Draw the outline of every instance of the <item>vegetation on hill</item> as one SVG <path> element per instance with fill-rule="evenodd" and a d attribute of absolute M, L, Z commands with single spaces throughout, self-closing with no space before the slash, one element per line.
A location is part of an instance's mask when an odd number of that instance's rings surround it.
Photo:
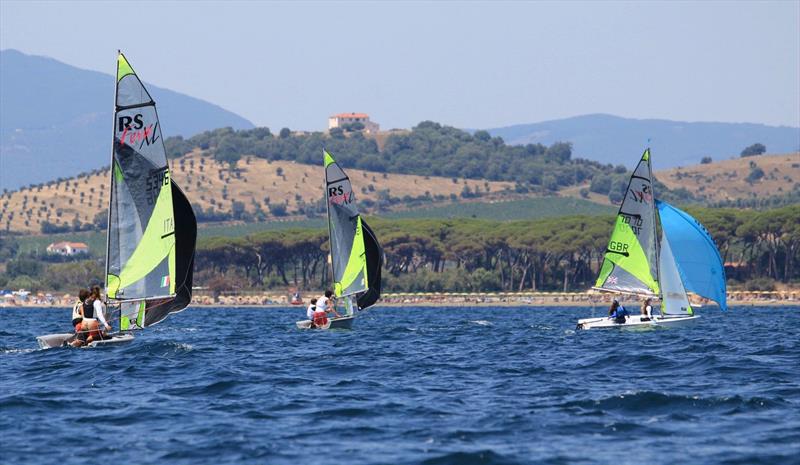
<path fill-rule="evenodd" d="M 761 208 L 797 204 L 800 199 L 800 153 L 779 155 L 764 155 L 718 161 L 711 163 L 666 170 L 658 173 L 658 179 L 675 192 L 681 188 L 699 202 L 711 206 L 746 208 Z M 659 193 L 658 185 L 655 192 Z"/>
<path fill-rule="evenodd" d="M 473 219 L 369 220 L 385 251 L 384 289 L 397 291 L 475 291 L 566 290 L 585 289 L 592 285 L 606 247 L 614 218 L 609 216 L 582 216 L 502 222 Z M 206 237 L 199 241 L 195 264 L 195 283 L 219 291 L 297 287 L 308 289 L 319 289 L 329 284 L 327 231 L 323 228 L 264 231 L 240 237 Z M 718 245 L 731 283 L 748 281 L 752 287 L 767 288 L 776 281 L 787 282 L 800 280 L 800 205 L 761 212 L 736 209 L 693 208 L 689 211 L 708 228 Z M 0 287 L 67 290 L 101 280 L 102 261 L 97 259 L 76 263 L 44 264 L 25 255 L 9 261 L 4 274 L 0 275 Z"/>
<path fill-rule="evenodd" d="M 289 135 L 283 130 L 277 137 L 267 128 L 237 131 L 227 128 L 204 132 L 188 139 L 177 137 L 166 139 L 169 156 L 177 157 L 196 149 L 207 151 L 217 160 L 235 165 L 245 154 L 271 160 L 289 160 L 301 163 L 318 164 L 323 147 L 332 152 L 343 167 L 383 172 L 516 182 L 520 190 L 555 191 L 560 187 L 583 183 L 599 173 L 607 174 L 613 171 L 612 166 L 580 159 L 572 159 L 571 143 L 559 142 L 547 147 L 538 143 L 516 146 L 507 145 L 500 137 L 491 137 L 487 131 L 478 131 L 474 134 L 430 121 L 423 121 L 408 132 L 391 133 L 387 138 L 381 151 L 374 139 L 366 137 L 359 131 L 348 136 L 343 131 L 327 135 L 321 132 Z"/>

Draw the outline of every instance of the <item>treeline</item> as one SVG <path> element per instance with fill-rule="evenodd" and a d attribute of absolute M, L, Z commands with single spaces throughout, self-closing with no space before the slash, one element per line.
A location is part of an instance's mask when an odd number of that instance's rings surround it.
<path fill-rule="evenodd" d="M 397 291 L 498 291 L 586 289 L 593 284 L 604 253 L 614 218 L 576 216 L 543 220 L 500 222 L 467 219 L 451 220 L 425 220 L 371 221 L 385 252 L 384 288 Z M 266 232 L 235 239 L 218 237 L 200 241 L 197 258 L 198 280 L 218 291 L 246 288 L 264 289 L 289 286 L 318 289 L 329 283 L 327 232 L 322 229 Z M 708 228 L 718 245 L 732 283 L 744 283 L 751 288 L 769 290 L 775 281 L 790 282 L 800 279 L 797 262 L 800 251 L 800 205 L 762 212 L 732 209 L 690 209 L 691 213 Z"/>
<path fill-rule="evenodd" d="M 501 222 L 474 219 L 424 220 L 369 220 L 385 251 L 384 290 L 410 292 L 469 291 L 579 290 L 593 286 L 612 227 L 613 217 L 574 216 L 551 219 Z M 208 287 L 215 292 L 257 289 L 283 289 L 296 286 L 302 289 L 319 289 L 330 284 L 327 231 L 321 228 L 263 232 L 240 238 L 216 237 L 199 240 L 195 263 L 195 284 Z M 800 282 L 800 271 L 797 266 L 800 253 L 800 206 L 795 205 L 762 212 L 736 209 L 691 208 L 689 212 L 705 225 L 714 238 L 725 262 L 729 282 L 753 290 L 771 290 L 777 282 Z M 8 261 L 5 273 L 0 274 L 0 288 L 25 288 L 35 290 L 69 290 L 77 286 L 102 282 L 102 260 L 47 264 L 30 257 L 23 256 Z"/>
<path fill-rule="evenodd" d="M 500 137 L 491 137 L 487 131 L 468 132 L 426 120 L 408 131 L 398 131 L 389 134 L 381 151 L 375 139 L 365 136 L 360 132 L 333 131 L 329 134 L 318 132 L 293 134 L 286 127 L 276 136 L 267 128 L 236 131 L 229 127 L 205 132 L 187 139 L 173 137 L 166 140 L 168 156 L 177 157 L 196 149 L 208 150 L 217 161 L 235 164 L 246 154 L 270 160 L 292 160 L 300 163 L 320 164 L 322 148 L 327 148 L 345 168 L 354 168 L 382 172 L 515 182 L 519 191 L 553 191 L 617 173 L 626 173 L 627 169 L 572 157 L 571 143 L 559 142 L 548 147 L 541 144 L 507 145 Z M 638 154 L 630 154 L 632 160 Z"/>

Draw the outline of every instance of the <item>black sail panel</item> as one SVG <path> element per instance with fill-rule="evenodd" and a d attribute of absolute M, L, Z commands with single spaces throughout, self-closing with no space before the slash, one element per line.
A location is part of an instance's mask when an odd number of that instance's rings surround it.
<path fill-rule="evenodd" d="M 359 308 L 364 309 L 374 305 L 380 297 L 381 291 L 381 271 L 383 263 L 383 251 L 373 231 L 362 217 L 362 226 L 364 233 L 365 252 L 366 256 L 368 281 L 368 290 L 358 296 L 357 303 Z"/>
<path fill-rule="evenodd" d="M 179 186 L 173 180 L 172 185 L 172 196 L 175 220 L 176 276 L 175 297 L 164 302 L 154 302 L 145 309 L 145 315 L 144 326 L 150 326 L 159 322 L 170 314 L 184 309 L 190 304 L 192 295 L 193 271 L 197 231 L 196 218 L 191 204 Z"/>

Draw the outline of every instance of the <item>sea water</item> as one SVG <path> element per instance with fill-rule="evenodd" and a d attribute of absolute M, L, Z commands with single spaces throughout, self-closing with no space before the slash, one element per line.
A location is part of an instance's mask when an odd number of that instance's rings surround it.
<path fill-rule="evenodd" d="M 294 322 L 304 317 L 304 308 L 190 308 L 143 332 L 130 344 L 84 350 L 64 349 L 38 350 L 34 337 L 40 334 L 69 331 L 69 309 L 0 309 L 0 463 L 5 464 L 477 464 L 670 464 L 685 463 L 800 464 L 800 318 L 797 308 L 733 308 L 727 312 L 703 308 L 694 327 L 642 331 L 574 331 L 577 318 L 603 315 L 603 308 L 454 308 L 378 307 L 359 316 L 352 331 L 299 331 Z"/>

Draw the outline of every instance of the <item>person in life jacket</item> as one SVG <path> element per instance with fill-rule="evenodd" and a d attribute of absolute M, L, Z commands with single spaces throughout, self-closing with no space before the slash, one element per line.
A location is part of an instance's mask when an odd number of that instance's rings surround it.
<path fill-rule="evenodd" d="M 646 298 L 643 303 L 641 307 L 641 321 L 650 321 L 652 316 L 652 304 L 651 306 L 652 298 Z"/>
<path fill-rule="evenodd" d="M 95 340 L 99 335 L 97 320 L 93 319 L 94 313 L 94 309 L 90 298 L 92 294 L 86 289 L 81 289 L 78 294 L 78 301 L 74 304 L 72 314 L 72 324 L 75 330 L 76 334 L 68 343 L 74 347 L 79 347 Z"/>
<path fill-rule="evenodd" d="M 94 312 L 94 316 L 99 322 L 99 326 L 105 329 L 105 331 L 110 331 L 111 327 L 107 321 L 105 317 L 105 313 L 106 307 L 101 296 L 101 290 L 99 286 L 94 286 L 91 291 L 90 299 L 93 301 L 92 304 Z"/>
<path fill-rule="evenodd" d="M 627 310 L 619 303 L 617 299 L 614 299 L 611 306 L 609 310 L 609 317 L 614 319 L 615 323 L 621 324 L 625 323 L 629 314 Z"/>
<path fill-rule="evenodd" d="M 336 311 L 335 304 L 335 298 L 332 290 L 329 289 L 324 292 L 324 296 L 319 298 L 317 304 L 318 311 L 332 312 L 336 317 L 342 316 Z"/>
<path fill-rule="evenodd" d="M 316 316 L 318 307 L 317 306 L 318 299 L 312 298 L 308 307 L 307 308 L 306 316 L 311 322 L 311 328 L 317 327 L 317 320 Z M 327 323 L 327 318 L 325 318 L 325 321 L 322 321 L 322 325 Z M 325 317 L 324 312 L 321 312 L 323 317 Z"/>

